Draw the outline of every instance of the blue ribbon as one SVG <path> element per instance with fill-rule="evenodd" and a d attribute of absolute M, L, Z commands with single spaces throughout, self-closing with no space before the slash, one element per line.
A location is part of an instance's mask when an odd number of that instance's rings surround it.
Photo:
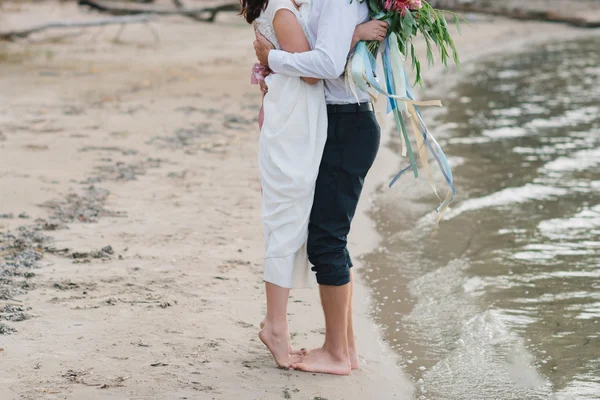
<path fill-rule="evenodd" d="M 450 165 L 445 154 L 437 141 L 427 130 L 424 123 L 422 114 L 418 106 L 415 106 L 419 119 L 421 131 L 424 141 L 436 161 L 449 188 L 451 193 L 451 196 L 447 204 L 442 203 L 437 209 L 438 213 L 443 206 L 447 206 L 455 201 L 456 195 L 456 190 L 453 181 L 453 177 Z M 410 87 L 408 75 L 405 68 L 404 70 L 404 77 L 407 84 L 407 94 L 409 99 L 414 100 L 416 99 Z"/>
<path fill-rule="evenodd" d="M 357 45 L 352 66 L 352 76 L 357 86 L 363 90 L 368 86 L 387 96 L 387 113 L 393 113 L 399 135 L 404 141 L 410 162 L 408 166 L 401 170 L 390 182 L 389 187 L 393 186 L 404 173 L 412 169 L 415 177 L 418 178 L 418 169 L 416 160 L 412 150 L 408 134 L 401 112 L 405 108 L 399 106 L 399 100 L 391 96 L 399 97 L 396 91 L 396 79 L 404 80 L 406 88 L 406 100 L 416 101 L 411 89 L 406 69 L 402 64 L 402 70 L 395 71 L 392 59 L 392 51 L 399 51 L 395 49 L 391 50 L 390 36 L 388 35 L 382 44 L 384 46 L 382 57 L 386 91 L 380 86 L 375 77 L 376 59 L 368 49 L 365 43 L 361 42 Z M 423 120 L 420 109 L 413 103 L 418 119 L 416 129 L 420 130 L 424 144 L 432 154 L 449 188 L 448 194 L 437 209 L 442 215 L 450 204 L 455 200 L 456 192 L 450 165 L 443 151 L 438 143 L 428 130 Z"/>

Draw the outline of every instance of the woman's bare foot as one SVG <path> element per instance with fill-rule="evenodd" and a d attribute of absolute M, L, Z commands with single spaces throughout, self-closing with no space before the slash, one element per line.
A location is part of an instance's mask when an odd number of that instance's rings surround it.
<path fill-rule="evenodd" d="M 304 348 L 303 348 L 299 350 L 294 350 L 288 340 L 289 346 L 289 347 L 288 351 L 290 355 L 302 355 L 306 354 L 307 350 Z M 265 328 L 266 322 L 264 319 L 262 322 L 261 320 L 260 326 L 261 330 Z"/>
<path fill-rule="evenodd" d="M 317 348 L 306 353 L 301 362 L 292 363 L 292 368 L 306 372 L 323 373 L 337 375 L 349 375 L 351 372 L 351 365 L 347 356 L 341 358 L 335 356 L 323 348 Z"/>
<path fill-rule="evenodd" d="M 289 334 L 286 332 L 279 332 L 264 324 L 262 329 L 258 335 L 260 339 L 267 347 L 272 354 L 278 366 L 281 368 L 289 369 L 293 363 L 301 362 L 302 358 L 302 355 L 294 354 L 290 354 L 289 350 L 290 346 L 289 341 Z"/>

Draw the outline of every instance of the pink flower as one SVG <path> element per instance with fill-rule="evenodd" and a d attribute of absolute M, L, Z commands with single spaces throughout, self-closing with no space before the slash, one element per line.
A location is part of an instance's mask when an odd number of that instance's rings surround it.
<path fill-rule="evenodd" d="M 421 0 L 385 0 L 384 9 L 387 11 L 393 10 L 399 13 L 403 16 L 410 10 L 419 10 L 422 6 Z"/>
<path fill-rule="evenodd" d="M 410 9 L 413 10 L 417 10 L 422 8 L 422 5 L 421 0 L 412 0 L 411 3 Z"/>

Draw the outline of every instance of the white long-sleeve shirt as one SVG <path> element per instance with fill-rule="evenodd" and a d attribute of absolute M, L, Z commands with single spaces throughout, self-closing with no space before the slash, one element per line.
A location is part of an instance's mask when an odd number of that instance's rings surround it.
<path fill-rule="evenodd" d="M 369 12 L 366 0 L 363 4 L 356 0 L 324 0 L 313 0 L 308 23 L 308 39 L 312 50 L 304 53 L 290 53 L 278 50 L 272 50 L 269 54 L 269 66 L 274 72 L 292 76 L 312 77 L 325 80 L 325 96 L 328 104 L 346 104 L 357 103 L 352 93 L 346 90 L 344 72 L 354 32 L 356 25 L 365 22 L 369 19 Z M 361 102 L 369 101 L 369 95 L 359 90 L 358 95 Z"/>

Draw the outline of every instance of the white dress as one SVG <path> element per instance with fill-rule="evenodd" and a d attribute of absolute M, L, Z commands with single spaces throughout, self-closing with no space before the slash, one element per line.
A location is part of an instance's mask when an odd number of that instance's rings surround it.
<path fill-rule="evenodd" d="M 307 287 L 314 279 L 306 252 L 306 243 L 308 235 L 308 224 L 314 196 L 315 186 L 327 134 L 327 115 L 323 82 L 311 86 L 299 78 L 273 73 L 265 79 L 269 89 L 264 99 L 264 120 L 259 141 L 259 164 L 262 188 L 262 214 L 265 236 L 264 280 L 284 288 Z M 299 0 L 300 11 L 296 9 L 291 0 L 271 0 L 255 23 L 255 28 L 271 41 L 276 48 L 280 49 L 272 24 L 276 11 L 286 9 L 293 12 L 306 33 L 306 23 L 310 8 L 310 0 Z"/>

